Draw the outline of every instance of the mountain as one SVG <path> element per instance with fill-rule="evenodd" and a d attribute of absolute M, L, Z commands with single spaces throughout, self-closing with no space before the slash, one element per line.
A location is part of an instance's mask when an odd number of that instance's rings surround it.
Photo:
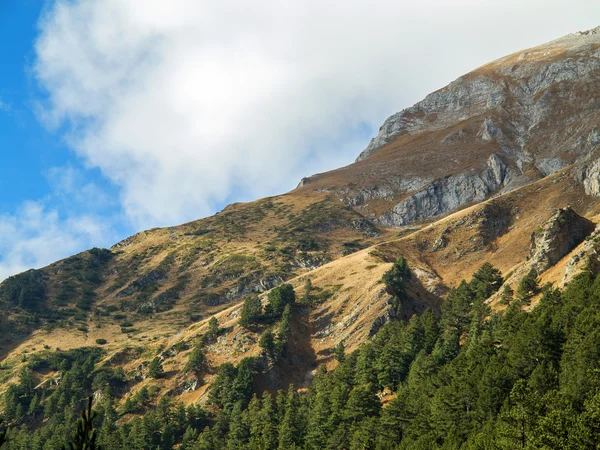
<path fill-rule="evenodd" d="M 390 116 L 353 165 L 302 179 L 298 187 L 285 195 L 230 205 L 216 215 L 179 226 L 143 231 L 107 249 L 92 249 L 42 268 L 11 277 L 0 285 L 2 366 L 0 386 L 14 424 L 25 423 L 38 428 L 46 414 L 36 410 L 25 419 L 13 409 L 35 399 L 55 413 L 61 394 L 78 401 L 91 391 L 99 402 L 109 398 L 120 411 L 119 421 L 126 423 L 167 399 L 206 406 L 216 418 L 223 405 L 214 401 L 219 385 L 227 386 L 220 368 L 232 363 L 253 374 L 254 388 L 260 393 L 294 386 L 306 389 L 325 366 L 329 370 L 340 364 L 340 342 L 347 354 L 377 340 L 378 332 L 416 318 L 428 310 L 446 317 L 449 303 L 484 264 L 490 264 L 504 276 L 480 301 L 494 311 L 507 310 L 506 293 L 511 290 L 526 298 L 525 312 L 540 302 L 541 290 L 526 291 L 527 281 L 562 288 L 581 271 L 596 271 L 600 191 L 600 27 L 504 57 L 468 73 L 409 108 Z M 63 392 L 65 373 L 73 371 L 83 380 L 82 366 L 90 378 L 79 393 Z M 394 269 L 404 274 L 401 295 L 386 283 Z M 295 290 L 296 304 L 287 317 L 283 307 L 288 284 Z M 395 396 L 386 384 L 378 397 L 386 402 Z M 267 342 L 267 331 L 273 329 L 278 347 Z M 258 366 L 247 369 L 247 357 L 257 357 Z M 397 261 L 405 261 L 410 269 L 399 268 Z M 272 310 L 278 301 L 282 311 Z"/>
<path fill-rule="evenodd" d="M 368 146 L 350 166 L 303 180 L 303 186 L 331 194 L 378 224 L 385 226 L 400 226 L 431 219 L 497 194 L 501 194 L 549 175 L 565 167 L 591 159 L 600 140 L 600 132 L 597 127 L 600 102 L 593 94 L 598 91 L 600 59 L 600 27 L 587 32 L 570 35 L 541 46 L 515 53 L 474 70 L 428 96 L 420 102 L 388 118 Z M 596 180 L 597 170 L 581 172 L 588 194 L 597 195 Z"/>

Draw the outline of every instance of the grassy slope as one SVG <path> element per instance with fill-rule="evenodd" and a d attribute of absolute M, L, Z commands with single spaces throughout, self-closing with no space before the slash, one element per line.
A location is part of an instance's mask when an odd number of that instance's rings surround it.
<path fill-rule="evenodd" d="M 416 276 L 408 289 L 413 301 L 404 306 L 407 315 L 427 307 L 436 308 L 446 290 L 474 272 L 483 262 L 489 261 L 505 273 L 516 270 L 527 261 L 530 234 L 559 207 L 570 204 L 580 213 L 593 218 L 599 211 L 598 200 L 582 194 L 581 188 L 565 170 L 531 185 L 461 211 L 401 237 L 389 230 L 376 237 L 384 242 L 339 258 L 314 270 L 298 270 L 291 280 L 299 296 L 303 295 L 306 277 L 311 277 L 315 296 L 320 294 L 325 301 L 311 310 L 304 308 L 295 317 L 293 326 L 296 366 L 275 368 L 263 382 L 270 388 L 284 387 L 289 381 L 301 386 L 310 379 L 310 373 L 320 364 L 332 364 L 332 348 L 342 340 L 350 351 L 369 337 L 374 322 L 386 315 L 388 298 L 380 281 L 382 275 L 399 254 L 407 257 Z M 127 312 L 137 332 L 122 334 L 120 325 L 109 317 L 88 316 L 87 334 L 72 327 L 36 331 L 10 350 L 4 361 L 5 368 L 16 369 L 20 366 L 23 355 L 41 351 L 44 345 L 65 349 L 94 345 L 97 338 L 107 339 L 107 360 L 132 374 L 145 372 L 141 366 L 157 355 L 164 354 L 166 377 L 159 380 L 146 379 L 132 386 L 132 393 L 144 385 L 158 385 L 162 394 L 176 395 L 187 403 L 204 399 L 206 386 L 187 392 L 181 388 L 195 378 L 182 372 L 189 350 L 163 353 L 182 341 L 191 346 L 206 329 L 208 314 L 214 312 L 225 332 L 208 350 L 209 365 L 214 369 L 223 362 L 238 362 L 242 357 L 260 354 L 257 342 L 262 329 L 251 331 L 238 327 L 239 301 L 200 310 L 205 318 L 190 325 L 189 314 L 195 307 L 193 301 L 197 285 L 190 284 L 172 310 L 148 316 Z M 161 248 L 162 254 L 173 252 L 173 247 L 162 247 L 166 241 L 181 246 L 188 244 L 185 232 L 207 224 L 201 221 L 178 228 L 152 231 L 136 236 L 111 263 L 108 278 L 99 289 L 96 306 L 118 302 L 109 286 L 118 275 L 114 270 L 133 256 L 153 248 Z M 343 227 L 339 237 L 329 230 L 327 235 L 332 248 L 350 237 Z M 251 230 L 243 241 L 254 253 L 259 255 L 261 243 L 252 242 Z M 157 251 L 142 267 L 155 267 L 165 258 Z M 157 293 L 164 291 L 176 277 L 170 274 Z M 16 371 L 4 370 L 4 381 L 8 381 Z M 214 370 L 206 374 L 205 381 L 210 384 Z M 58 263 L 45 270 L 49 273 L 60 267 Z M 269 226 L 280 218 L 274 217 L 267 222 Z M 191 238 L 195 241 L 207 238 L 203 235 Z M 238 240 L 233 246 L 239 252 L 241 247 Z"/>

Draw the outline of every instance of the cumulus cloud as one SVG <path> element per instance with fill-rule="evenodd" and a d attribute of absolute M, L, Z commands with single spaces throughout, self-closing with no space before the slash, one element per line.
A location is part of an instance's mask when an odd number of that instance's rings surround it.
<path fill-rule="evenodd" d="M 213 213 L 215 206 L 230 199 L 248 199 L 292 188 L 302 176 L 351 162 L 386 116 L 410 104 L 468 70 L 504 54 L 597 24 L 589 22 L 600 13 L 600 6 L 594 1 L 456 0 L 340 2 L 310 0 L 290 2 L 260 0 L 252 2 L 181 0 L 56 0 L 41 20 L 34 73 L 48 95 L 40 113 L 49 126 L 68 128 L 69 143 L 90 167 L 97 167 L 120 188 L 122 207 L 131 221 L 138 227 L 172 224 Z"/>
<path fill-rule="evenodd" d="M 57 211 L 46 207 L 40 202 L 25 202 L 14 215 L 6 214 L 0 216 L 0 281 L 11 275 L 18 273 L 33 267 L 41 267 L 94 245 L 94 243 L 105 241 L 107 230 L 102 222 L 91 216 L 82 215 L 74 217 L 61 218 Z"/>

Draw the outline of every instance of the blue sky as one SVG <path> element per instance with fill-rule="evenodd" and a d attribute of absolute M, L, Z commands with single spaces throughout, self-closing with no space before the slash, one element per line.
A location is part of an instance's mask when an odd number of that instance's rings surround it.
<path fill-rule="evenodd" d="M 42 174 L 55 166 L 65 164 L 68 159 L 68 149 L 45 131 L 31 110 L 32 103 L 39 94 L 35 81 L 28 74 L 27 67 L 31 64 L 34 57 L 32 45 L 36 35 L 36 25 L 40 12 L 41 2 L 30 0 L 4 2 L 0 3 L 0 84 L 0 100 L 2 104 L 0 111 L 0 134 L 2 138 L 2 162 L 0 169 L 0 211 L 14 211 L 22 201 L 43 196 L 47 193 L 48 183 Z"/>
<path fill-rule="evenodd" d="M 105 178 L 97 168 L 90 167 L 86 168 L 82 160 L 67 146 L 61 127 L 50 130 L 40 119 L 38 114 L 40 103 L 47 96 L 31 71 L 35 60 L 34 42 L 38 35 L 38 19 L 47 3 L 37 0 L 8 0 L 0 3 L 0 102 L 0 128 L 1 144 L 0 175 L 0 222 L 17 219 L 17 227 L 24 231 L 0 238 L 0 278 L 31 266 L 47 264 L 55 256 L 67 256 L 70 252 L 82 250 L 90 245 L 109 245 L 114 240 L 132 233 L 135 229 L 125 221 L 113 220 L 120 215 L 118 202 L 96 201 L 87 198 L 83 201 L 71 192 L 75 185 L 69 186 L 71 180 L 77 187 L 95 185 L 105 198 L 117 198 L 117 188 Z M 109 231 L 90 239 L 72 238 L 58 241 L 65 245 L 63 251 L 59 248 L 42 250 L 34 252 L 25 247 L 21 247 L 20 254 L 8 261 L 10 252 L 20 240 L 39 239 L 43 232 L 24 225 L 24 212 L 33 204 L 41 206 L 47 214 L 40 216 L 39 229 L 44 230 L 44 219 L 52 218 L 59 227 L 73 216 L 92 214 L 96 217 L 106 217 L 110 222 Z M 41 239 L 40 245 L 58 242 L 52 239 Z M 2 262 L 8 263 L 2 268 Z"/>
<path fill-rule="evenodd" d="M 545 1 L 499 0 L 347 1 L 344 8 L 314 0 L 289 4 L 273 0 L 216 2 L 193 0 L 2 0 L 0 12 L 0 279 L 31 267 L 39 267 L 92 246 L 107 247 L 134 232 L 156 226 L 174 225 L 210 215 L 232 201 L 246 201 L 291 190 L 302 177 L 351 163 L 387 116 L 410 105 L 469 70 L 503 55 L 600 24 L 600 5 L 595 0 Z"/>

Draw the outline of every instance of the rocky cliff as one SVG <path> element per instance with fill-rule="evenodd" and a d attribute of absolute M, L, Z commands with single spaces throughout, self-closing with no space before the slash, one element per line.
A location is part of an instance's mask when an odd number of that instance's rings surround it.
<path fill-rule="evenodd" d="M 589 195 L 599 195 L 600 169 L 596 158 L 588 158 L 600 144 L 600 98 L 595 95 L 600 89 L 600 27 L 584 32 L 572 34 L 543 45 L 513 54 L 481 67 L 463 76 L 414 105 L 389 117 L 352 166 L 304 179 L 301 188 L 328 192 L 384 226 L 399 226 L 434 218 L 494 195 L 525 185 L 575 163 L 579 164 L 579 177 Z"/>

